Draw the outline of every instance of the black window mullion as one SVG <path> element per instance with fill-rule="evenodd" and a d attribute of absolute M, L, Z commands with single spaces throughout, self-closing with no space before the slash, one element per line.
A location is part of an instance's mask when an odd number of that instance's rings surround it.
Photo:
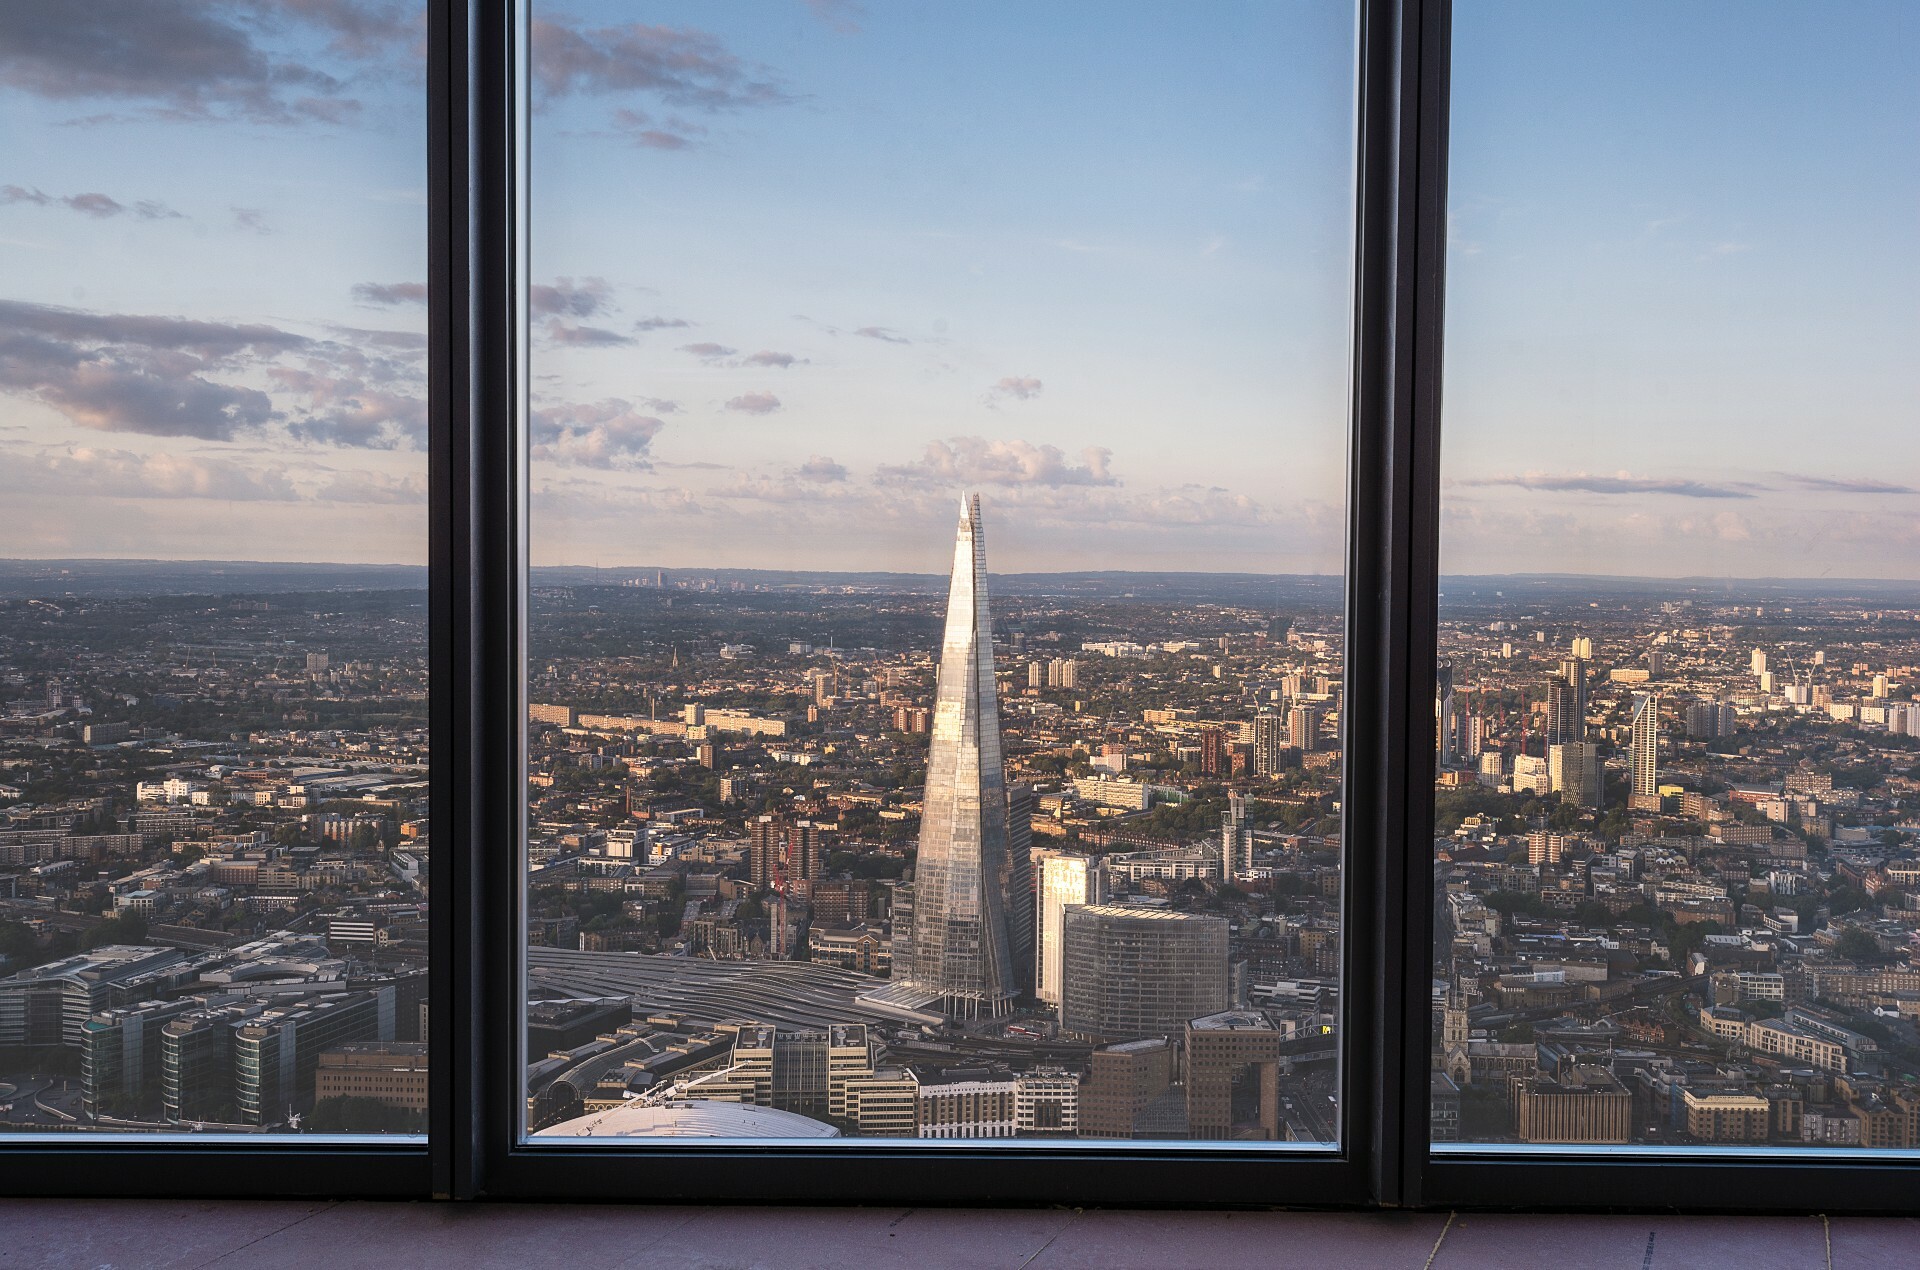
<path fill-rule="evenodd" d="M 1439 360 L 1445 212 L 1448 0 L 1365 0 L 1362 6 L 1354 354 L 1354 441 L 1350 496 L 1349 631 L 1349 746 L 1354 918 L 1367 924 L 1349 937 L 1355 982 L 1377 985 L 1368 1018 L 1367 1065 L 1356 1067 L 1349 1132 L 1368 1141 L 1372 1198 L 1383 1205 L 1415 1205 L 1427 1133 L 1428 966 L 1432 907 L 1429 830 L 1433 773 L 1431 695 L 1437 562 Z"/>
<path fill-rule="evenodd" d="M 435 368 L 434 553 L 435 715 L 435 944 L 436 1000 L 430 1014 L 437 1075 L 434 1121 L 434 1194 L 463 1198 L 481 1193 L 493 1152 L 510 1140 L 514 1053 L 515 930 L 512 871 L 519 801 L 518 722 L 522 544 L 519 523 L 522 448 L 518 442 L 523 361 L 517 316 L 521 284 L 518 135 L 517 6 L 512 0 L 432 0 L 430 18 L 434 344 Z"/>

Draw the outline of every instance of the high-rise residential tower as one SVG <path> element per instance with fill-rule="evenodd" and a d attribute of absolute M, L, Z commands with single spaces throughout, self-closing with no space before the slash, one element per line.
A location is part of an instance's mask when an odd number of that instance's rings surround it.
<path fill-rule="evenodd" d="M 962 502 L 934 709 L 920 836 L 911 894 L 913 908 L 910 962 L 873 1003 L 928 1010 L 952 1019 L 996 1018 L 1011 1012 L 1019 977 L 1013 964 L 1006 908 L 1008 875 L 1008 792 L 1004 781 L 980 499 L 976 496 Z"/>
<path fill-rule="evenodd" d="M 1450 767 L 1458 763 L 1456 714 L 1457 710 L 1451 665 L 1442 664 L 1436 670 L 1436 697 L 1435 701 L 1437 761 L 1441 767 Z"/>
<path fill-rule="evenodd" d="M 1228 883 L 1240 881 L 1252 876 L 1252 831 L 1247 819 L 1245 793 L 1230 790 L 1228 810 L 1222 814 L 1221 845 L 1222 880 Z"/>
<path fill-rule="evenodd" d="M 1636 699 L 1631 720 L 1630 743 L 1630 807 L 1657 811 L 1659 804 L 1657 762 L 1658 758 L 1659 721 L 1658 694 L 1647 694 Z"/>

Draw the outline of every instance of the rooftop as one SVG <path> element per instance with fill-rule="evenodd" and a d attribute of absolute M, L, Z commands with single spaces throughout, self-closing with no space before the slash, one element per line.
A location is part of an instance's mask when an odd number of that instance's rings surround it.
<path fill-rule="evenodd" d="M 534 1133 L 535 1138 L 585 1138 L 608 1139 L 645 1138 L 714 1138 L 809 1139 L 839 1137 L 839 1131 L 831 1125 L 794 1113 L 748 1104 L 696 1100 L 673 1102 L 655 1106 L 624 1105 L 566 1121 Z"/>

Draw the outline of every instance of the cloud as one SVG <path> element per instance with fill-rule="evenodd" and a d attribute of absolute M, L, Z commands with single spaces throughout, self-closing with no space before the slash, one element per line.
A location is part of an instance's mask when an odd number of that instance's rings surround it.
<path fill-rule="evenodd" d="M 782 404 L 776 396 L 767 392 L 751 392 L 729 399 L 725 404 L 726 410 L 763 416 L 779 410 Z"/>
<path fill-rule="evenodd" d="M 390 307 L 405 304 L 425 305 L 428 301 L 428 288 L 424 283 L 402 282 L 392 284 L 360 283 L 353 286 L 351 293 L 353 298 L 365 304 Z"/>
<path fill-rule="evenodd" d="M 1911 486 L 1869 479 L 1828 478 L 1797 475 L 1792 475 L 1787 478 L 1803 488 L 1812 490 L 1864 494 L 1911 494 L 1920 493 L 1920 489 Z"/>
<path fill-rule="evenodd" d="M 793 473 L 797 478 L 805 481 L 823 483 L 841 483 L 848 479 L 848 469 L 829 457 L 813 455 Z"/>
<path fill-rule="evenodd" d="M 648 331 L 677 328 L 689 328 L 692 324 L 684 319 L 655 316 L 637 320 L 633 325 L 633 329 L 637 331 Z"/>
<path fill-rule="evenodd" d="M 764 367 L 786 369 L 803 360 L 788 353 L 766 350 L 762 350 L 741 359 L 740 364 L 745 366 Z"/>
<path fill-rule="evenodd" d="M 913 464 L 880 467 L 878 475 L 883 483 L 1060 487 L 1071 486 L 1116 486 L 1120 483 L 1110 470 L 1111 451 L 1101 446 L 1083 449 L 1077 465 L 1059 447 L 1018 440 L 989 440 L 977 437 L 953 437 L 929 443 L 921 460 Z"/>
<path fill-rule="evenodd" d="M 546 325 L 544 333 L 547 339 L 557 344 L 580 347 L 594 347 L 628 345 L 636 343 L 632 337 L 604 328 L 567 323 L 555 318 Z"/>
<path fill-rule="evenodd" d="M 280 0 L 280 8 L 329 34 L 331 50 L 344 56 L 369 59 L 396 47 L 407 47 L 417 36 L 417 8 L 404 0 Z"/>
<path fill-rule="evenodd" d="M 998 380 L 988 391 L 989 398 L 1004 399 L 1030 400 L 1040 395 L 1043 389 L 1042 381 L 1037 378 L 1009 376 Z"/>
<path fill-rule="evenodd" d="M 535 315 L 586 318 L 609 312 L 612 308 L 610 288 L 602 277 L 586 277 L 577 282 L 569 277 L 560 277 L 551 284 L 533 284 L 529 290 L 529 307 Z"/>
<path fill-rule="evenodd" d="M 276 416 L 272 401 L 258 389 L 209 379 L 204 372 L 243 354 L 270 355 L 305 347 L 307 340 L 272 327 L 126 315 L 102 315 L 12 301 L 0 301 L 0 389 L 39 400 L 80 426 L 102 430 L 226 440 L 239 430 L 260 427 Z"/>
<path fill-rule="evenodd" d="M 268 380 L 299 403 L 299 413 L 288 421 L 288 432 L 297 439 L 358 448 L 393 449 L 406 445 L 424 448 L 427 426 L 427 406 L 423 396 L 370 382 L 366 376 L 329 366 L 319 370 L 277 367 L 268 371 Z"/>
<path fill-rule="evenodd" d="M 106 218 L 129 214 L 146 220 L 182 218 L 182 214 L 162 203 L 143 199 L 129 206 L 103 193 L 91 192 L 65 196 L 51 196 L 36 188 L 31 189 L 15 185 L 0 186 L 0 204 L 25 203 L 42 206 L 57 204 L 77 212 L 97 218 Z"/>
<path fill-rule="evenodd" d="M 259 234 L 268 234 L 272 232 L 266 221 L 264 210 L 254 208 L 244 208 L 235 206 L 231 208 L 235 228 Z"/>
<path fill-rule="evenodd" d="M 1581 474 L 1560 475 L 1540 473 L 1459 480 L 1455 484 L 1468 487 L 1507 486 L 1542 492 L 1581 492 L 1611 495 L 1659 494 L 1702 499 L 1750 499 L 1756 497 L 1755 490 L 1765 488 L 1742 482 L 1714 483 L 1690 480 L 1636 477 L 1623 473 L 1612 476 Z"/>
<path fill-rule="evenodd" d="M 610 118 L 616 132 L 640 148 L 671 151 L 688 149 L 694 144 L 693 137 L 706 135 L 707 129 L 677 116 L 660 124 L 644 112 L 622 108 L 614 111 Z"/>
<path fill-rule="evenodd" d="M 423 505 L 428 499 L 427 480 L 417 475 L 395 476 L 380 472 L 360 471 L 334 473 L 326 484 L 315 490 L 312 497 L 321 502 L 369 505 Z"/>
<path fill-rule="evenodd" d="M 632 93 L 645 93 L 673 105 L 712 111 L 776 104 L 790 100 L 786 92 L 760 70 L 751 71 L 714 36 L 702 31 L 636 23 L 585 29 L 553 17 L 533 21 L 531 55 L 536 88 L 545 98 Z"/>
<path fill-rule="evenodd" d="M 738 351 L 730 347 L 710 342 L 701 342 L 681 346 L 679 350 L 709 361 L 731 356 Z"/>
<path fill-rule="evenodd" d="M 855 335 L 891 343 L 906 344 L 911 342 L 908 338 L 888 328 L 877 326 L 858 327 L 854 332 Z"/>
<path fill-rule="evenodd" d="M 860 21 L 866 16 L 864 7 L 855 0 L 807 0 L 807 7 L 818 20 L 839 34 L 857 34 L 861 31 Z"/>
<path fill-rule="evenodd" d="M 158 316 L 98 313 L 0 300 L 0 392 L 35 400 L 79 427 L 101 431 L 225 441 L 278 426 L 295 439 L 377 448 L 425 444 L 424 347 L 418 333 L 335 329 L 339 338 L 315 339 L 267 325 L 226 323 Z"/>
<path fill-rule="evenodd" d="M 386 57 L 408 53 L 416 34 L 413 6 L 393 0 L 289 0 L 271 7 L 196 0 L 90 0 L 86 3 L 31 3 L 10 5 L 0 29 L 0 85 L 52 100 L 106 100 L 142 107 L 149 117 L 181 121 L 240 120 L 259 124 L 338 123 L 356 116 L 362 105 L 348 90 L 358 71 Z M 314 33 L 325 37 L 327 53 L 350 64 L 331 73 L 275 47 L 278 42 L 309 42 Z"/>
<path fill-rule="evenodd" d="M 661 419 L 641 415 L 628 400 L 611 398 L 590 404 L 564 404 L 537 408 L 531 415 L 531 453 L 534 460 L 568 466 L 631 470 L 650 470 L 649 448 L 653 438 L 665 425 Z"/>
<path fill-rule="evenodd" d="M 164 453 L 147 455 L 124 450 L 75 446 L 65 451 L 10 459 L 0 479 L 16 489 L 41 493 L 70 491 L 78 496 L 157 499 L 211 499 L 227 501 L 292 501 L 299 496 L 283 469 L 251 469 L 227 460 Z"/>

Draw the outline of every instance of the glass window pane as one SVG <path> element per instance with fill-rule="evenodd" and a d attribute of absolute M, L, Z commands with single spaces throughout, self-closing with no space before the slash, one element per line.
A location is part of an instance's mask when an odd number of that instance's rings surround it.
<path fill-rule="evenodd" d="M 1434 972 L 1433 1137 L 1437 1144 L 1745 1150 L 1906 1149 L 1920 1145 L 1916 864 L 1911 799 L 1920 756 L 1920 379 L 1920 226 L 1918 9 L 1903 3 L 1744 6 L 1673 2 L 1554 5 L 1462 0 L 1455 17 L 1435 849 L 1439 931 Z"/>
<path fill-rule="evenodd" d="M 1341 1012 L 1341 732 L 1354 13 L 1349 4 L 598 4 L 534 11 L 531 604 L 525 962 L 526 1131 L 537 1141 L 712 1137 L 1334 1142 Z"/>
<path fill-rule="evenodd" d="M 174 1135 L 419 1133 L 424 1129 L 427 924 L 424 101 L 421 4 L 15 4 L 0 10 L 0 112 L 6 117 L 0 244 L 0 770 L 0 1134 Z"/>

